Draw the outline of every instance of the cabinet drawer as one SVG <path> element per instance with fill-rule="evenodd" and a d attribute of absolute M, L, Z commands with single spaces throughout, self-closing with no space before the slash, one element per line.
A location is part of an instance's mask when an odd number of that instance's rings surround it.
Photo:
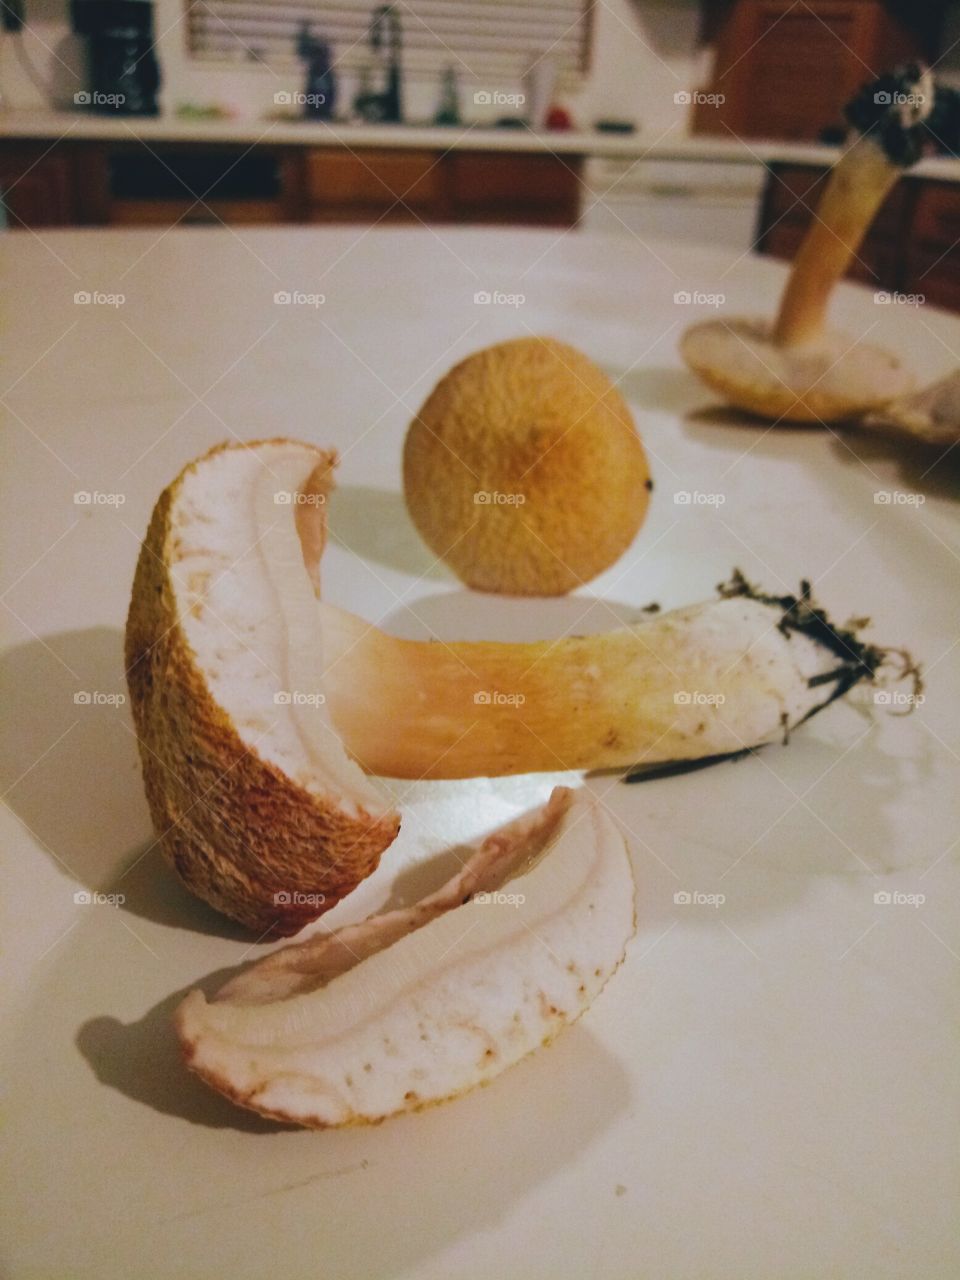
<path fill-rule="evenodd" d="M 944 249 L 950 249 L 960 241 L 960 185 L 925 181 L 920 186 L 916 203 L 912 229 L 914 241 Z"/>
<path fill-rule="evenodd" d="M 331 208 L 387 209 L 399 200 L 413 209 L 422 209 L 437 203 L 442 196 L 442 175 L 437 153 L 424 150 L 387 150 L 365 149 L 356 153 L 332 148 L 310 151 L 306 157 L 306 192 L 308 202 Z"/>
<path fill-rule="evenodd" d="M 578 161 L 541 154 L 507 154 L 495 152 L 455 153 L 449 157 L 452 200 L 459 212 L 495 220 L 514 220 L 518 217 L 544 215 L 575 220 L 580 186 Z"/>
<path fill-rule="evenodd" d="M 5 148 L 0 161 L 0 197 L 8 216 L 8 224 L 11 228 L 71 225 L 75 219 L 74 176 L 69 155 L 30 147 Z"/>

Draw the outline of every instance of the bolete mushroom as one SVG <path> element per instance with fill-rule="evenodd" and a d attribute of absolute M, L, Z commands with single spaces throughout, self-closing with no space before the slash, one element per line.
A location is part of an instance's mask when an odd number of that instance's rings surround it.
<path fill-rule="evenodd" d="M 187 467 L 158 500 L 138 564 L 127 628 L 128 677 L 148 799 L 162 851 L 192 891 L 259 933 L 290 934 L 331 907 L 370 873 L 398 830 L 399 818 L 382 784 L 363 773 L 409 778 L 452 778 L 543 771 L 633 767 L 733 753 L 777 740 L 862 680 L 873 680 L 886 655 L 848 629 L 834 627 L 804 586 L 798 596 L 764 596 L 736 574 L 717 599 L 653 616 L 617 631 L 529 644 L 420 642 L 397 638 L 321 599 L 319 578 L 335 454 L 288 439 L 219 447 Z"/>
<path fill-rule="evenodd" d="M 904 170 L 937 145 L 940 132 L 956 136 L 955 92 L 936 86 L 931 71 L 915 65 L 881 77 L 863 88 L 845 109 L 854 134 L 832 170 L 818 208 L 795 258 L 774 324 L 764 320 L 720 318 L 691 327 L 681 340 L 681 353 L 688 365 L 732 406 L 777 422 L 831 422 L 855 418 L 908 392 L 914 379 L 900 354 L 827 328 L 827 307 L 835 285 L 848 268 L 880 206 Z"/>

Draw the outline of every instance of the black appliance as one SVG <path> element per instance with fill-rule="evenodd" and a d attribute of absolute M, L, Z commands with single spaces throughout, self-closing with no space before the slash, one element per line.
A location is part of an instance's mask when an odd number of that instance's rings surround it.
<path fill-rule="evenodd" d="M 76 104 L 96 112 L 134 116 L 157 115 L 159 110 L 157 95 L 161 78 L 154 45 L 153 7 L 149 0 L 71 0 L 72 29 L 87 40 L 89 78 L 89 90 L 75 94 Z"/>

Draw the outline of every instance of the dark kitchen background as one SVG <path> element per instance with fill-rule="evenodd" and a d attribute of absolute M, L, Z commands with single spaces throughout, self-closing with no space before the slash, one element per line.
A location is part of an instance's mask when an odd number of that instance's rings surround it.
<path fill-rule="evenodd" d="M 422 0 L 377 7 L 362 0 L 77 0 L 5 0 L 0 82 L 0 188 L 10 229 L 95 225 L 445 222 L 574 227 L 668 237 L 790 257 L 796 249 L 842 135 L 841 105 L 861 83 L 895 64 L 925 59 L 945 83 L 960 82 L 960 6 L 855 0 L 557 0 Z M 927 301 L 960 310 L 960 269 L 951 250 L 960 235 L 960 161 L 947 156 L 928 159 L 896 186 L 850 272 L 880 288 L 923 294 Z"/>

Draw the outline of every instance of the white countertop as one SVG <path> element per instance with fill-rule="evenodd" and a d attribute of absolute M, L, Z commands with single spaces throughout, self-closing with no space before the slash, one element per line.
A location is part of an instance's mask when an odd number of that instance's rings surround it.
<path fill-rule="evenodd" d="M 758 164 L 777 162 L 827 166 L 835 161 L 839 148 L 816 144 L 692 135 L 677 128 L 650 136 L 641 129 L 626 135 L 587 130 L 534 132 L 526 128 L 491 128 L 476 124 L 447 127 L 428 125 L 371 125 L 282 120 L 196 120 L 170 116 L 127 118 L 83 112 L 12 111 L 0 112 L 0 139 L 118 141 L 139 138 L 149 142 L 258 144 L 384 148 L 538 152 L 627 160 L 648 159 Z M 960 160 L 939 158 L 924 161 L 909 172 L 914 176 L 960 182 Z"/>
<path fill-rule="evenodd" d="M 960 671 L 956 662 L 960 536 L 954 474 L 872 438 L 747 423 L 722 410 L 681 366 L 676 345 L 683 326 L 713 310 L 674 304 L 678 289 L 724 294 L 727 312 L 771 312 L 786 271 L 775 261 L 630 238 L 510 229 L 238 228 L 54 231 L 8 238 L 5 402 L 9 407 L 0 509 L 4 701 L 0 826 L 4 1116 L 4 1276 L 11 1280 L 264 1280 L 490 1280 L 813 1280 L 955 1280 L 960 1270 L 956 1225 L 958 1077 Z M 123 691 L 122 629 L 139 541 L 158 493 L 186 461 L 223 438 L 282 434 L 337 446 L 342 457 L 323 581 L 328 598 L 405 635 L 505 639 L 609 627 L 605 599 L 622 608 L 703 600 L 734 566 L 780 592 L 807 575 L 838 617 L 871 615 L 879 641 L 906 645 L 927 667 L 926 703 L 911 717 L 890 716 L 863 698 L 830 708 L 779 745 L 741 762 L 632 787 L 604 775 L 589 783 L 630 831 L 640 927 L 621 970 L 579 1024 L 484 1090 L 376 1128 L 320 1133 L 281 1130 L 234 1108 L 188 1076 L 175 1054 L 169 1020 L 180 991 L 261 951 L 181 890 L 154 850 L 127 707 L 75 704 L 77 690 Z M 401 446 L 407 423 L 437 379 L 470 350 L 532 331 L 576 343 L 615 377 L 634 412 L 656 477 L 650 516 L 628 555 L 582 593 L 559 601 L 507 600 L 464 592 L 416 539 L 400 495 Z M 848 333 L 900 348 L 925 379 L 949 369 L 960 349 L 960 320 L 928 309 L 876 307 L 868 290 L 848 284 L 837 293 L 834 318 Z M 336 909 L 340 921 L 384 901 L 403 862 L 391 849 L 376 874 Z M 322 306 L 275 306 L 276 290 L 324 294 Z M 76 905 L 75 892 L 123 893 L 123 906 Z M 518 306 L 474 304 L 479 289 L 523 296 Z M 721 906 L 677 905 L 679 891 L 725 895 Z M 874 894 L 924 894 L 923 905 L 877 905 Z M 723 495 L 723 504 L 677 504 L 679 491 Z M 109 292 L 117 303 L 73 304 L 78 290 Z M 878 489 L 926 500 L 877 505 Z M 124 500 L 75 504 L 78 490 Z"/>
<path fill-rule="evenodd" d="M 642 158 L 754 164 L 778 162 L 828 166 L 836 160 L 838 148 L 818 144 L 691 135 L 678 128 L 648 135 L 641 129 L 626 135 L 587 130 L 534 132 L 524 128 L 491 128 L 476 124 L 462 126 L 333 124 L 312 121 L 224 120 L 196 120 L 170 116 L 127 118 L 80 112 L 10 111 L 0 113 L 0 139 L 120 141 L 136 138 L 157 142 L 344 146 L 350 148 L 424 148 L 428 149 L 539 152 L 630 160 Z M 910 172 L 914 176 L 960 182 L 960 160 L 940 158 L 923 161 Z"/>

